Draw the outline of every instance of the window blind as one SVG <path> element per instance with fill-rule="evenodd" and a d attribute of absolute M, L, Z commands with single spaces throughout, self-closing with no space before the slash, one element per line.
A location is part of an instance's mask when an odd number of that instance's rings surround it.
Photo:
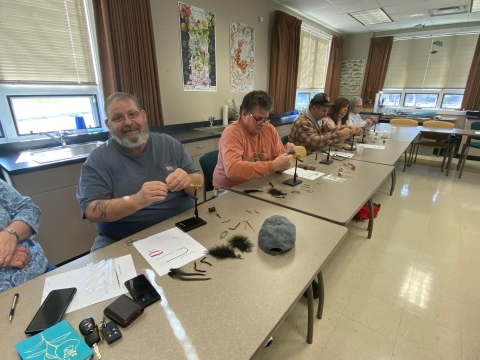
<path fill-rule="evenodd" d="M 32 83 L 92 84 L 96 82 L 84 0 L 2 0 L 0 6 L 0 82 L 9 83 Z"/>
<path fill-rule="evenodd" d="M 324 88 L 325 84 L 327 66 L 330 44 L 330 40 L 302 29 L 301 34 L 300 50 L 299 73 L 297 87 L 303 89 L 317 89 Z"/>
<path fill-rule="evenodd" d="M 384 87 L 389 88 L 448 89 L 465 88 L 466 83 L 479 34 L 467 34 L 465 35 L 439 36 L 435 37 L 401 40 L 394 40 Z M 435 45 L 436 40 L 442 42 L 442 46 Z M 437 52 L 432 54 L 432 50 Z"/>

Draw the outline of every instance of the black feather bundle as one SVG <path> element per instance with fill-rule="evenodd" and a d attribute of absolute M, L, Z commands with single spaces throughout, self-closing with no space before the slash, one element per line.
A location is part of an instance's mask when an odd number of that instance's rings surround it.
<path fill-rule="evenodd" d="M 268 190 L 268 192 L 271 196 L 276 197 L 283 197 L 287 194 L 275 188 L 272 188 Z"/>
<path fill-rule="evenodd" d="M 187 273 L 180 269 L 172 268 L 171 268 L 168 273 L 168 274 L 172 279 L 176 279 L 186 281 L 204 281 L 212 279 L 208 277 L 204 277 L 206 276 L 205 274 L 197 273 Z M 199 276 L 204 276 L 202 277 L 197 277 Z"/>
<path fill-rule="evenodd" d="M 255 189 L 246 189 L 248 190 L 244 190 L 243 192 L 249 194 L 247 193 L 252 193 L 263 192 L 263 190 Z"/>
<path fill-rule="evenodd" d="M 230 238 L 228 242 L 229 244 L 232 248 L 236 248 L 243 252 L 251 252 L 254 245 L 246 236 L 242 235 L 235 235 Z"/>
<path fill-rule="evenodd" d="M 241 259 L 241 255 L 236 255 L 233 249 L 226 245 L 218 245 L 208 249 L 208 253 L 212 256 L 218 259 L 222 259 L 231 258 Z"/>

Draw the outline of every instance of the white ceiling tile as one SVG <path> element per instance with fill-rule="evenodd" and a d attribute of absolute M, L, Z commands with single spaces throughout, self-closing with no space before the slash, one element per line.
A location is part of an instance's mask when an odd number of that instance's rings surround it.
<path fill-rule="evenodd" d="M 398 5 L 419 1 L 417 0 L 375 0 L 383 7 Z"/>
<path fill-rule="evenodd" d="M 334 6 L 330 6 L 332 7 L 327 7 L 318 9 L 314 9 L 310 10 L 307 14 L 310 16 L 318 16 L 323 17 L 331 15 L 336 15 L 345 14 L 342 10 Z"/>
<path fill-rule="evenodd" d="M 286 3 L 290 1 L 293 1 L 291 0 L 271 0 L 272 2 L 281 4 Z"/>
<path fill-rule="evenodd" d="M 330 3 L 335 5 L 337 4 L 341 4 L 345 3 L 354 2 L 358 0 L 328 0 Z"/>
<path fill-rule="evenodd" d="M 448 7 L 452 7 L 462 5 L 469 5 L 470 8 L 471 1 L 467 0 L 426 0 L 426 4 L 428 9 L 434 9 Z"/>
<path fill-rule="evenodd" d="M 428 26 L 432 25 L 430 19 L 421 19 L 419 20 L 412 20 L 398 21 L 394 22 L 398 25 L 399 28 L 413 28 L 418 24 L 425 24 L 423 25 Z"/>
<path fill-rule="evenodd" d="M 350 34 L 363 33 L 370 32 L 370 30 L 366 28 L 366 27 L 362 25 L 361 27 L 353 27 L 337 28 L 338 31 L 344 34 Z"/>
<path fill-rule="evenodd" d="M 335 22 L 334 25 L 330 25 L 338 28 L 344 28 L 355 27 L 359 26 L 360 27 L 364 27 L 364 25 L 363 25 L 356 20 L 352 19 L 354 21 L 339 22 Z"/>
<path fill-rule="evenodd" d="M 380 8 L 380 6 L 377 1 L 373 0 L 358 0 L 360 1 L 350 2 L 351 3 L 338 4 L 338 7 L 344 11 L 348 13 L 379 8 Z"/>
<path fill-rule="evenodd" d="M 347 14 L 338 14 L 334 15 L 330 14 L 323 14 L 319 11 L 314 14 L 312 12 L 312 17 L 318 18 L 324 21 L 329 23 L 330 26 L 334 26 L 338 22 L 346 22 L 359 23 L 349 15 Z"/>
<path fill-rule="evenodd" d="M 480 20 L 480 12 L 473 12 L 475 13 L 470 13 L 469 16 L 469 21 L 476 21 Z"/>
<path fill-rule="evenodd" d="M 284 4 L 284 5 L 289 6 L 297 10 L 306 12 L 312 9 L 328 7 L 329 7 L 333 6 L 326 0 L 296 0 L 285 3 Z"/>
<path fill-rule="evenodd" d="M 384 31 L 395 30 L 399 28 L 395 23 L 385 23 L 381 24 L 377 24 L 365 26 L 371 31 L 377 32 L 380 31 Z"/>
<path fill-rule="evenodd" d="M 388 15 L 399 14 L 414 14 L 420 11 L 427 9 L 426 5 L 424 0 L 420 0 L 422 1 L 416 1 L 416 2 L 399 5 L 384 7 L 383 9 Z"/>
<path fill-rule="evenodd" d="M 407 21 L 411 20 L 420 19 L 430 18 L 430 14 L 429 14 L 428 10 L 421 10 L 411 14 L 394 14 L 390 15 L 391 19 L 396 22 L 401 21 Z"/>
<path fill-rule="evenodd" d="M 466 13 L 464 14 L 460 14 L 448 15 L 431 17 L 432 24 L 445 24 L 454 23 L 465 22 L 469 21 L 469 15 L 470 14 Z"/>

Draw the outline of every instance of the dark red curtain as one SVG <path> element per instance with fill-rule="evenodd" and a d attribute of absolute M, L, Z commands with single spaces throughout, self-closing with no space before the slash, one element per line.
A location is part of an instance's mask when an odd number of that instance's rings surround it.
<path fill-rule="evenodd" d="M 369 53 L 366 65 L 364 78 L 361 96 L 365 101 L 370 100 L 374 101 L 376 94 L 383 89 L 383 87 L 387 71 L 391 51 L 393 43 L 393 36 L 373 38 L 372 37 L 370 46 Z"/>
<path fill-rule="evenodd" d="M 462 104 L 462 109 L 467 110 L 480 110 L 480 38 L 479 36 L 474 54 L 469 74 L 466 85 L 463 99 Z"/>
<path fill-rule="evenodd" d="M 325 89 L 325 93 L 329 95 L 330 99 L 333 101 L 338 98 L 340 83 L 341 69 L 343 57 L 343 46 L 344 40 L 341 38 L 334 35 L 332 39 L 326 77 Z"/>
<path fill-rule="evenodd" d="M 274 101 L 273 114 L 292 111 L 295 107 L 299 60 L 300 42 L 301 27 L 302 21 L 292 16 L 280 11 L 275 11 L 275 23 L 273 31 L 271 49 L 269 92 Z"/>
<path fill-rule="evenodd" d="M 161 101 L 158 71 L 151 11 L 149 0 L 93 0 L 94 9 L 103 93 L 106 98 L 113 93 L 118 91 L 130 93 L 136 96 L 147 113 L 150 127 L 162 126 L 164 122 Z"/>

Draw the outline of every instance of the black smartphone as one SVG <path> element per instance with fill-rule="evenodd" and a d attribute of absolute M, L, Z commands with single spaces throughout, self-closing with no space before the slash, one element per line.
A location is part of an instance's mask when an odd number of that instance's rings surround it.
<path fill-rule="evenodd" d="M 157 301 L 161 300 L 161 296 L 152 285 L 143 273 L 136 277 L 126 281 L 124 284 L 136 302 L 145 307 L 150 305 Z"/>
<path fill-rule="evenodd" d="M 33 335 L 42 331 L 56 324 L 62 320 L 65 313 L 77 290 L 76 288 L 67 288 L 63 289 L 52 290 L 42 304 L 25 331 L 25 334 Z"/>

